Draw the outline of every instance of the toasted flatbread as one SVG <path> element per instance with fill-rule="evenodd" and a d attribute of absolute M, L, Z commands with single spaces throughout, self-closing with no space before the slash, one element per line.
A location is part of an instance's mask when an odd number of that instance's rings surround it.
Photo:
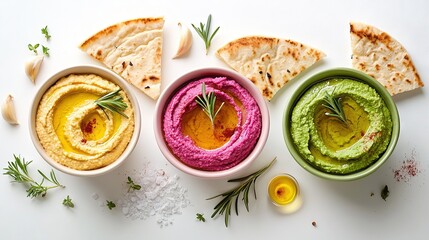
<path fill-rule="evenodd" d="M 136 87 L 155 100 L 159 97 L 161 86 L 161 64 L 164 18 L 141 18 L 123 22 L 107 27 L 86 40 L 79 46 L 82 50 L 114 71 Z"/>
<path fill-rule="evenodd" d="M 350 27 L 351 45 L 353 54 L 352 59 L 352 63 L 353 67 L 366 73 L 371 76 L 383 85 L 384 85 L 391 95 L 395 95 L 404 92 L 419 88 L 424 86 L 408 53 L 402 45 L 388 34 L 372 26 L 365 24 L 351 22 Z"/>
<path fill-rule="evenodd" d="M 295 41 L 270 37 L 256 36 L 247 36 L 230 42 L 218 49 L 216 53 L 218 57 L 235 70 L 253 82 L 260 90 L 262 94 L 267 100 L 271 100 L 276 93 L 288 82 L 300 73 L 311 66 L 325 56 L 323 52 Z"/>

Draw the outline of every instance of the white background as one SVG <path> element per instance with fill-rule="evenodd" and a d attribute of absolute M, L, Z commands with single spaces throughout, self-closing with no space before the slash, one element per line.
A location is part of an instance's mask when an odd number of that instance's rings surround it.
<path fill-rule="evenodd" d="M 295 40 L 320 49 L 328 55 L 323 61 L 294 79 L 268 104 L 271 116 L 270 136 L 263 151 L 254 164 L 239 175 L 244 175 L 260 168 L 277 155 L 278 160 L 271 170 L 261 177 L 257 184 L 258 200 L 251 200 L 249 214 L 240 206 L 240 216 L 232 216 L 229 229 L 224 227 L 223 217 L 209 219 L 217 200 L 204 200 L 235 186 L 224 179 L 206 180 L 186 175 L 170 165 L 158 149 L 152 127 L 155 101 L 136 91 L 142 114 L 142 129 L 137 147 L 123 165 L 107 175 L 93 178 L 83 178 L 66 175 L 57 171 L 57 177 L 67 188 L 50 191 L 45 198 L 27 199 L 24 186 L 11 183 L 9 176 L 0 176 L 0 239 L 258 239 L 279 238 L 288 239 L 423 239 L 428 238 L 429 189 L 427 185 L 429 149 L 427 142 L 429 113 L 427 87 L 394 97 L 401 117 L 401 134 L 393 155 L 378 171 L 361 180 L 349 182 L 335 182 L 321 179 L 303 170 L 293 159 L 287 149 L 282 137 L 282 114 L 290 96 L 302 80 L 321 70 L 336 67 L 351 67 L 349 29 L 349 21 L 361 21 L 382 29 L 401 42 L 409 52 L 423 81 L 429 85 L 429 21 L 428 17 L 429 3 L 425 1 L 372 1 L 368 0 L 350 1 L 267 1 L 195 1 L 148 1 L 144 0 L 132 1 L 4 1 L 0 2 L 1 59 L 0 96 L 2 101 L 9 93 L 14 96 L 20 125 L 14 127 L 0 120 L 0 167 L 7 167 L 7 161 L 13 161 L 13 153 L 34 161 L 30 166 L 30 172 L 37 177 L 36 168 L 48 173 L 51 168 L 38 154 L 30 139 L 28 127 L 29 108 L 36 91 L 47 78 L 63 68 L 84 64 L 100 65 L 78 49 L 78 45 L 89 36 L 108 26 L 121 21 L 141 17 L 165 16 L 162 73 L 164 87 L 186 72 L 203 67 L 228 67 L 214 56 L 215 50 L 233 39 L 247 35 L 266 35 Z M 155 219 L 133 220 L 126 218 L 118 208 L 109 211 L 91 197 L 96 192 L 101 199 L 117 200 L 123 197 L 127 173 L 140 170 L 147 163 L 154 168 L 162 168 L 170 175 L 180 175 L 179 183 L 187 189 L 191 205 L 183 210 L 183 214 L 174 216 L 172 226 L 160 228 Z M 295 176 L 301 185 L 303 205 L 296 213 L 287 215 L 279 213 L 268 200 L 266 187 L 270 177 L 285 171 Z M 205 55 L 202 41 L 194 31 L 194 43 L 189 54 L 184 58 L 172 60 L 179 40 L 177 22 L 181 22 L 189 27 L 191 23 L 205 22 L 209 13 L 213 16 L 212 27 L 221 26 L 213 41 L 209 54 Z M 51 57 L 45 59 L 37 82 L 34 86 L 24 73 L 24 62 L 33 55 L 27 48 L 27 43 L 47 44 L 50 49 Z M 420 173 L 406 182 L 396 182 L 392 172 L 414 153 L 419 165 Z M 69 194 L 77 206 L 69 210 L 60 203 Z M 47 24 L 52 37 L 48 44 L 39 30 Z M 380 196 L 380 191 L 387 183 L 391 194 L 385 202 Z M 195 220 L 195 213 L 203 213 L 207 220 L 204 224 Z M 317 221 L 317 227 L 311 226 L 313 221 Z"/>

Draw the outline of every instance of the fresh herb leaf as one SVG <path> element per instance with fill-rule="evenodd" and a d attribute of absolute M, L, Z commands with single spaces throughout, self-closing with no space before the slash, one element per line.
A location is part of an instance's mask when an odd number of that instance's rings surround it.
<path fill-rule="evenodd" d="M 324 104 L 321 105 L 332 111 L 333 112 L 327 112 L 326 115 L 329 116 L 335 117 L 341 120 L 342 122 L 347 123 L 344 111 L 343 110 L 341 102 L 341 98 L 332 97 L 334 96 L 331 94 L 335 91 L 335 88 L 332 92 L 332 93 L 330 93 L 327 91 L 325 91 L 325 95 L 323 99 L 324 103 Z"/>
<path fill-rule="evenodd" d="M 191 24 L 194 29 L 203 40 L 205 44 L 206 50 L 206 56 L 207 54 L 209 49 L 213 38 L 218 31 L 220 27 L 217 27 L 213 33 L 211 34 L 210 35 L 211 19 L 211 13 L 208 17 L 206 25 L 200 22 L 200 25 L 198 29 L 194 24 Z"/>
<path fill-rule="evenodd" d="M 222 103 L 217 110 L 218 111 L 215 111 L 215 107 L 216 97 L 214 93 L 215 92 L 206 93 L 206 86 L 204 82 L 202 84 L 202 94 L 201 96 L 197 96 L 195 100 L 197 104 L 201 106 L 203 110 L 210 119 L 211 122 L 214 127 L 214 120 L 217 115 L 224 104 L 224 102 L 222 102 Z"/>
<path fill-rule="evenodd" d="M 210 200 L 219 197 L 223 197 L 221 201 L 214 207 L 214 211 L 210 218 L 213 218 L 217 215 L 225 215 L 225 226 L 228 227 L 229 222 L 229 218 L 231 214 L 232 205 L 234 202 L 235 212 L 238 217 L 238 199 L 241 193 L 242 195 L 242 201 L 243 201 L 247 211 L 249 211 L 249 192 L 251 188 L 253 189 L 254 197 L 257 200 L 256 191 L 256 186 L 255 186 L 257 178 L 260 176 L 270 168 L 276 160 L 275 157 L 268 165 L 255 172 L 244 177 L 229 180 L 228 182 L 240 182 L 240 185 L 233 189 L 224 193 L 215 196 L 207 199 Z"/>
<path fill-rule="evenodd" d="M 206 221 L 204 217 L 204 214 L 198 213 L 196 214 L 196 218 L 198 221 L 205 222 Z"/>
<path fill-rule="evenodd" d="M 381 192 L 381 195 L 382 199 L 386 201 L 387 197 L 389 196 L 390 192 L 387 185 L 385 185 Z"/>
<path fill-rule="evenodd" d="M 73 203 L 71 198 L 70 198 L 68 194 L 67 196 L 63 201 L 63 205 L 65 205 L 65 206 L 70 208 L 74 208 L 74 203 Z"/>
<path fill-rule="evenodd" d="M 45 26 L 45 27 L 41 29 L 42 34 L 45 36 L 46 40 L 49 40 L 51 38 L 51 34 L 50 36 L 47 28 L 49 26 Z"/>
<path fill-rule="evenodd" d="M 50 49 L 47 47 L 42 45 L 42 51 L 45 56 L 49 57 L 50 56 L 49 51 Z"/>
<path fill-rule="evenodd" d="M 128 176 L 128 180 L 127 184 L 129 185 L 128 193 L 129 192 L 132 190 L 139 190 L 141 189 L 141 185 L 135 184 L 133 180 L 132 181 L 131 177 Z"/>
<path fill-rule="evenodd" d="M 112 201 L 106 200 L 106 205 L 109 209 L 110 210 L 111 210 L 116 207 L 116 204 Z"/>
<path fill-rule="evenodd" d="M 128 117 L 124 112 L 127 107 L 128 107 L 126 103 L 123 101 L 123 97 L 119 94 L 120 89 L 118 89 L 118 90 L 110 92 L 104 95 L 95 101 L 95 102 L 103 111 L 106 115 L 109 120 L 109 117 L 106 111 L 106 109 L 114 113 L 116 112 L 126 118 L 128 118 Z"/>
<path fill-rule="evenodd" d="M 37 43 L 38 44 L 31 45 L 33 44 L 28 44 L 28 48 L 29 50 L 35 52 L 33 53 L 38 54 L 37 49 L 37 48 L 41 45 Z"/>
<path fill-rule="evenodd" d="M 29 175 L 27 167 L 33 161 L 26 162 L 24 158 L 22 159 L 18 156 L 14 155 L 15 162 L 8 162 L 8 168 L 2 168 L 6 171 L 2 175 L 8 175 L 13 178 L 14 182 L 21 183 L 30 186 L 27 190 L 27 197 L 33 198 L 39 196 L 44 197 L 49 189 L 51 189 L 59 187 L 63 188 L 66 186 L 61 185 L 57 179 L 53 170 L 51 170 L 49 177 L 39 170 L 38 171 L 42 178 L 41 183 L 37 182 Z M 55 185 L 47 186 L 43 185 L 45 180 Z"/>

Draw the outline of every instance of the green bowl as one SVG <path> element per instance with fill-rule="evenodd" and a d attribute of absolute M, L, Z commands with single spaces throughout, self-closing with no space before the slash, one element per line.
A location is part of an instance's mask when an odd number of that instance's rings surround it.
<path fill-rule="evenodd" d="M 316 176 L 326 179 L 341 181 L 349 181 L 362 178 L 376 171 L 389 157 L 392 153 L 398 141 L 400 129 L 400 120 L 396 106 L 391 96 L 384 86 L 368 75 L 360 71 L 347 68 L 334 68 L 317 73 L 304 81 L 296 90 L 292 95 L 285 109 L 283 117 L 283 134 L 285 142 L 292 156 L 301 167 Z M 315 84 L 330 79 L 341 77 L 357 80 L 367 84 L 376 90 L 384 101 L 391 114 L 393 126 L 391 138 L 386 150 L 383 154 L 369 166 L 365 168 L 352 173 L 343 175 L 326 172 L 314 166 L 300 155 L 295 145 L 290 132 L 292 111 L 297 102 L 308 89 Z"/>

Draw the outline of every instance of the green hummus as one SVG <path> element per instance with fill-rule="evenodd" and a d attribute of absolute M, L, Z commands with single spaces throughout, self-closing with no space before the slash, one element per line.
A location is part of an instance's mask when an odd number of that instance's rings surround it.
<path fill-rule="evenodd" d="M 392 122 L 390 113 L 383 100 L 373 88 L 364 83 L 348 79 L 333 79 L 316 84 L 308 89 L 298 101 L 293 110 L 291 120 L 291 134 L 298 151 L 309 162 L 325 172 L 340 174 L 348 174 L 367 167 L 373 163 L 386 149 L 389 143 L 392 130 Z M 339 101 L 345 114 L 346 123 L 329 113 L 334 113 L 326 105 L 324 98 L 327 93 Z"/>

